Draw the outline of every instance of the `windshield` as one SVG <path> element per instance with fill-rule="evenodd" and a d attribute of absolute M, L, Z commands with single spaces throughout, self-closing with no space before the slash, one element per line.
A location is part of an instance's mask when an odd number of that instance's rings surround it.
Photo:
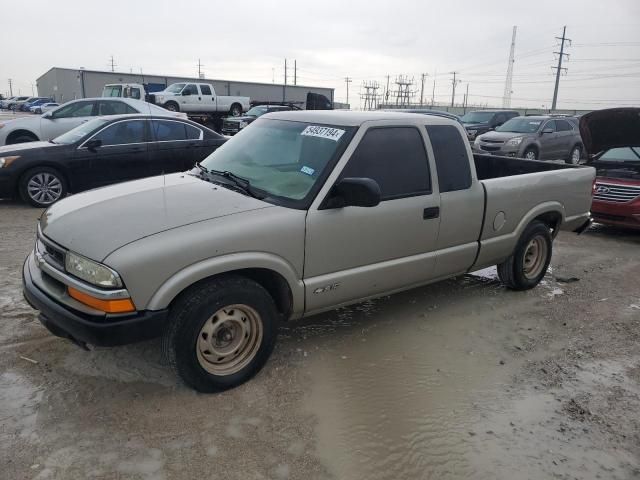
<path fill-rule="evenodd" d="M 461 117 L 461 121 L 464 123 L 471 123 L 469 124 L 478 123 L 488 123 L 491 119 L 495 113 L 489 112 L 470 112 Z"/>
<path fill-rule="evenodd" d="M 169 86 L 166 90 L 167 92 L 172 93 L 179 93 L 182 91 L 186 84 L 184 83 L 179 83 Z"/>
<path fill-rule="evenodd" d="M 348 143 L 354 127 L 334 126 L 268 119 L 259 119 L 248 129 L 243 130 L 214 152 L 201 163 L 207 170 L 228 171 L 251 182 L 251 186 L 263 191 L 269 197 L 279 197 L 285 200 L 294 201 L 304 200 L 323 175 L 329 163 L 340 154 Z"/>
<path fill-rule="evenodd" d="M 267 113 L 268 107 L 263 107 L 257 106 L 252 108 L 245 114 L 248 116 L 253 116 L 258 117 L 266 113 Z"/>
<path fill-rule="evenodd" d="M 122 87 L 123 86 L 118 85 L 114 85 L 112 86 L 106 86 L 104 87 L 102 96 L 105 97 L 121 97 Z"/>
<path fill-rule="evenodd" d="M 601 156 L 596 161 L 602 161 L 616 163 L 622 163 L 627 162 L 640 163 L 640 147 L 623 147 L 619 148 L 614 148 L 607 151 Z"/>
<path fill-rule="evenodd" d="M 506 122 L 502 125 L 494 129 L 499 132 L 524 133 L 535 133 L 539 128 L 543 120 L 538 119 L 534 119 L 525 117 L 516 117 Z"/>
<path fill-rule="evenodd" d="M 99 128 L 103 125 L 110 121 L 109 119 L 101 118 L 96 118 L 82 124 L 75 128 L 55 138 L 52 142 L 58 144 L 72 144 L 80 140 L 90 133 Z"/>

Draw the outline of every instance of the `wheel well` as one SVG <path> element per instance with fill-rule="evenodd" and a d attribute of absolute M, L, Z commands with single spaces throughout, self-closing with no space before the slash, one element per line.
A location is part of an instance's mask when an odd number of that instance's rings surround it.
<path fill-rule="evenodd" d="M 278 311 L 285 320 L 290 317 L 293 305 L 293 298 L 291 290 L 288 283 L 284 277 L 278 273 L 272 270 L 263 268 L 249 268 L 229 271 L 204 278 L 186 288 L 172 300 L 172 303 L 186 291 L 197 286 L 203 282 L 226 275 L 239 275 L 251 279 L 263 287 L 270 294 L 274 301 Z"/>
<path fill-rule="evenodd" d="M 528 150 L 533 150 L 537 152 L 535 153 L 539 153 L 539 149 L 537 145 L 532 143 L 533 144 L 529 144 L 524 150 L 525 153 Z"/>
<path fill-rule="evenodd" d="M 33 132 L 26 130 L 17 130 L 15 131 L 10 133 L 7 137 L 6 144 L 10 144 L 11 141 L 16 139 L 17 137 L 25 135 L 34 138 L 35 140 L 39 140 L 38 136 L 33 133 Z"/>
<path fill-rule="evenodd" d="M 235 102 L 231 104 L 230 109 L 230 110 L 234 109 L 232 108 L 237 105 L 242 111 L 242 105 L 240 103 L 236 102 Z"/>
<path fill-rule="evenodd" d="M 562 220 L 562 215 L 558 212 L 553 211 L 551 212 L 547 212 L 536 217 L 533 221 L 539 221 L 549 227 L 554 238 L 556 237 L 559 231 L 559 226 Z"/>

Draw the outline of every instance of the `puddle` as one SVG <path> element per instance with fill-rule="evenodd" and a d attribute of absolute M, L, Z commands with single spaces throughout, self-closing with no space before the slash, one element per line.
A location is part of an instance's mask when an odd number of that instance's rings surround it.
<path fill-rule="evenodd" d="M 503 390 L 511 370 L 498 356 L 494 338 L 497 333 L 491 331 L 495 312 L 486 307 L 482 289 L 468 290 L 468 295 L 458 303 L 451 294 L 452 285 L 459 291 L 468 281 L 461 277 L 459 281 L 436 285 L 420 291 L 395 296 L 380 305 L 377 313 L 350 311 L 352 327 L 346 329 L 342 338 L 336 335 L 310 359 L 310 375 L 314 384 L 306 401 L 308 407 L 318 418 L 318 455 L 336 478 L 365 478 L 369 480 L 388 478 L 468 478 L 474 476 L 475 466 L 468 456 L 474 439 L 469 433 L 479 412 L 479 404 L 486 404 Z M 411 313 L 407 305 L 416 305 Z"/>

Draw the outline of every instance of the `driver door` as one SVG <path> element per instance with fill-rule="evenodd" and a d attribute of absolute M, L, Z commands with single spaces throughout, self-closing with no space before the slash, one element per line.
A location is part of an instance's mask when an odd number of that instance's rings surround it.
<path fill-rule="evenodd" d="M 180 104 L 180 110 L 186 112 L 194 112 L 199 110 L 199 105 L 202 103 L 200 93 L 196 84 L 187 84 L 182 91 L 182 95 L 179 100 Z"/>
<path fill-rule="evenodd" d="M 422 135 L 418 127 L 411 126 L 371 127 L 365 133 L 338 178 L 361 177 L 374 179 L 381 188 L 381 201 L 376 207 L 362 207 L 324 208 L 321 203 L 329 194 L 320 194 L 307 214 L 304 277 L 307 312 L 318 311 L 344 303 L 422 283 L 433 277 L 435 266 L 435 252 L 440 220 L 439 216 L 440 196 L 433 192 L 429 164 Z"/>
<path fill-rule="evenodd" d="M 63 106 L 51 112 L 51 117 L 41 117 L 41 140 L 50 140 L 74 128 L 95 116 L 95 101 L 78 101 Z"/>

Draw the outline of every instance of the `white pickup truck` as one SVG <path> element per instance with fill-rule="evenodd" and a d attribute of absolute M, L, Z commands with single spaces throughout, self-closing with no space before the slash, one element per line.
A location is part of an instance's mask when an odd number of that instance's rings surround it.
<path fill-rule="evenodd" d="M 220 113 L 225 114 L 227 113 L 233 116 L 239 116 L 250 108 L 250 98 L 241 96 L 223 96 L 217 95 L 213 86 L 205 83 L 174 83 L 166 88 L 165 90 L 151 95 L 153 102 L 171 111 L 180 111 L 188 113 L 204 113 L 211 114 Z"/>

